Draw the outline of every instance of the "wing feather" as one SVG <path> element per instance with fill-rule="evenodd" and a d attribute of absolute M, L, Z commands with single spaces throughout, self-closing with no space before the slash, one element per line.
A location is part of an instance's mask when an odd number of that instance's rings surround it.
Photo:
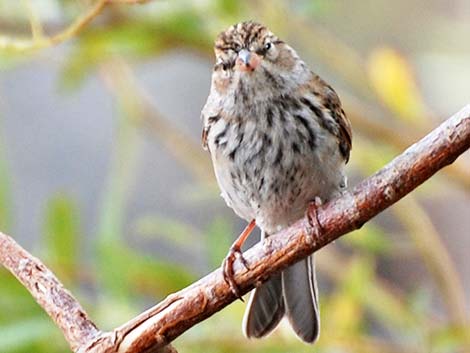
<path fill-rule="evenodd" d="M 316 114 L 320 120 L 320 124 L 322 125 L 336 137 L 338 141 L 338 146 L 340 151 L 346 162 L 348 162 L 352 145 L 352 130 L 350 122 L 345 113 L 338 95 L 335 90 L 317 75 L 313 74 L 313 78 L 306 86 L 303 91 L 306 91 L 314 95 L 319 106 L 315 107 L 316 111 L 326 111 L 333 121 L 326 121 L 323 117 Z"/>

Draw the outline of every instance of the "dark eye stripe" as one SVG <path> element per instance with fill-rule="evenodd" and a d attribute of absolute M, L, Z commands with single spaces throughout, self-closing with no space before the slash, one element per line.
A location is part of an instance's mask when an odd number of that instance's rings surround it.
<path fill-rule="evenodd" d="M 265 56 L 267 52 L 268 52 L 270 48 L 266 48 L 266 46 L 263 46 L 263 48 L 257 50 L 256 52 L 258 55 Z"/>
<path fill-rule="evenodd" d="M 236 43 L 235 44 L 229 45 L 216 45 L 215 48 L 222 51 L 226 52 L 230 50 L 231 50 L 237 53 L 242 49 L 242 46 Z"/>
<path fill-rule="evenodd" d="M 264 44 L 264 46 L 256 51 L 256 53 L 263 56 L 271 49 L 273 45 L 284 43 L 284 42 L 280 40 L 276 40 L 274 41 L 270 41 Z M 269 42 L 270 46 L 269 48 L 266 48 L 266 46 Z"/>
<path fill-rule="evenodd" d="M 233 45 L 231 49 L 237 53 L 242 49 L 242 47 L 237 45 L 234 46 Z"/>
<path fill-rule="evenodd" d="M 235 65 L 235 61 L 233 60 L 229 60 L 231 61 L 226 61 L 219 63 L 215 64 L 213 69 L 216 71 L 221 70 L 227 70 L 232 69 Z"/>

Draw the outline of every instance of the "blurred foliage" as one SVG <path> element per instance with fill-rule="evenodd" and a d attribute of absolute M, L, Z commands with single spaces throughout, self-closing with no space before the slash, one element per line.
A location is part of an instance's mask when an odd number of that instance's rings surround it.
<path fill-rule="evenodd" d="M 79 39 L 78 44 L 71 53 L 70 59 L 65 64 L 62 78 L 66 87 L 73 87 L 82 82 L 90 71 L 96 68 L 100 63 L 104 63 L 117 55 L 126 57 L 130 59 L 139 59 L 154 56 L 159 53 L 165 53 L 168 49 L 183 48 L 203 52 L 207 52 L 211 46 L 211 41 L 203 26 L 203 19 L 192 12 L 183 9 L 167 17 L 163 18 L 158 21 L 144 19 L 138 22 L 129 22 L 117 23 L 110 27 L 99 28 L 87 30 Z"/>
<path fill-rule="evenodd" d="M 197 280 L 202 275 L 189 264 L 169 258 L 159 259 L 128 243 L 124 235 L 123 222 L 139 155 L 138 132 L 142 129 L 149 130 L 194 177 L 195 182 L 185 200 L 197 207 L 216 196 L 213 178 L 207 178 L 210 162 L 198 145 L 175 127 L 170 120 L 161 115 L 133 75 L 132 66 L 178 49 L 211 60 L 212 40 L 218 32 L 238 20 L 254 18 L 266 23 L 307 55 L 307 61 L 318 61 L 342 87 L 341 93 L 356 134 L 350 171 L 357 176 L 368 175 L 383 166 L 402 148 L 433 125 L 430 109 L 426 106 L 409 59 L 390 45 L 380 45 L 364 54 L 355 50 L 319 25 L 323 18 L 331 18 L 340 2 L 325 1 L 243 1 L 229 0 L 181 1 L 156 1 L 134 6 L 107 6 L 93 23 L 80 29 L 69 42 L 58 85 L 74 95 L 89 76 L 96 75 L 106 82 L 111 94 L 115 96 L 117 137 L 102 203 L 99 209 L 98 231 L 93 236 L 91 255 L 86 253 L 79 205 L 73 197 L 65 193 L 52 195 L 43 212 L 43 242 L 38 249 L 33 249 L 58 275 L 89 311 L 90 315 L 101 328 L 109 329 L 124 322 L 164 296 Z M 427 352 L 444 353 L 469 351 L 468 317 L 457 309 L 465 306 L 460 280 L 437 231 L 418 202 L 414 201 L 412 207 L 395 206 L 400 231 L 393 231 L 375 221 L 342 239 L 340 249 L 329 247 L 318 254 L 318 268 L 330 288 L 322 291 L 322 336 L 314 351 L 327 353 L 340 352 Z M 0 352 L 66 352 L 68 347 L 59 332 L 26 291 L 9 273 L 0 268 Z M 174 343 L 179 352 L 311 352 L 312 348 L 297 341 L 287 325 L 282 324 L 267 340 L 249 341 L 243 338 L 240 329 L 244 304 L 238 302 L 193 328 Z M 199 240 L 190 250 L 204 256 L 206 272 L 218 266 L 225 255 L 235 231 L 233 222 L 219 217 L 203 228 L 161 215 L 148 214 L 137 217 L 133 226 L 139 240 L 158 243 L 183 252 Z M 12 35 L 0 39 L 7 42 L 30 37 L 40 40 L 47 33 L 59 33 L 97 1 L 50 0 L 14 2 L 2 0 L 0 4 L 0 27 Z M 392 285 L 378 272 L 379 262 L 394 260 L 398 253 L 419 256 L 427 266 L 429 276 L 441 290 L 434 293 L 445 303 L 446 312 L 440 315 L 436 312 L 433 296 L 423 288 L 403 289 Z M 0 148 L 0 229 L 9 231 L 11 221 L 11 194 L 8 164 Z M 440 187 L 446 187 L 450 179 L 463 190 L 470 190 L 470 171 L 457 163 L 446 173 L 451 177 L 434 182 Z M 9 50 L 0 53 L 0 69 L 6 70 L 35 57 L 36 51 L 20 53 Z M 400 235 L 400 245 L 393 240 Z M 379 102 L 371 108 L 371 101 Z"/>
<path fill-rule="evenodd" d="M 51 199 L 46 208 L 44 237 L 45 243 L 45 249 L 48 253 L 47 256 L 50 266 L 57 269 L 57 274 L 66 284 L 77 280 L 78 268 L 78 254 L 77 249 L 80 248 L 78 242 L 80 238 L 78 211 L 72 200 L 64 195 L 59 195 Z"/>
<path fill-rule="evenodd" d="M 7 168 L 5 159 L 0 154 L 0 228 L 6 232 L 10 229 L 11 217 L 10 207 L 9 206 L 11 202 L 10 198 L 9 183 L 8 168 Z"/>
<path fill-rule="evenodd" d="M 398 53 L 394 49 L 384 47 L 374 50 L 369 59 L 369 76 L 372 84 L 378 95 L 384 102 L 398 117 L 402 118 L 411 123 L 424 123 L 427 112 L 409 65 L 405 58 Z"/>

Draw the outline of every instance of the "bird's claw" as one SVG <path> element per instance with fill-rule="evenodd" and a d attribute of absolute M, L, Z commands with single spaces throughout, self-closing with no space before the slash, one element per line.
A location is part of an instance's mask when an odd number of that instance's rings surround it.
<path fill-rule="evenodd" d="M 229 286 L 234 295 L 242 301 L 244 301 L 241 295 L 240 289 L 234 279 L 234 273 L 233 266 L 236 259 L 238 258 L 245 268 L 249 270 L 248 264 L 242 253 L 240 248 L 233 245 L 230 249 L 228 254 L 224 260 L 222 265 L 223 273 L 223 277 L 225 281 Z"/>

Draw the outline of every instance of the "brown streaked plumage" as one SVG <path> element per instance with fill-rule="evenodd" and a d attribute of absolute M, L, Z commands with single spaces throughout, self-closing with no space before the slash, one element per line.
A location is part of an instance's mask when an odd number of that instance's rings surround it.
<path fill-rule="evenodd" d="M 352 140 L 351 127 L 335 91 L 317 75 L 311 72 L 294 50 L 262 25 L 254 22 L 242 22 L 231 27 L 217 37 L 215 44 L 216 63 L 213 70 L 211 90 L 202 112 L 203 126 L 202 138 L 204 147 L 210 151 L 217 179 L 226 203 L 241 217 L 250 222 L 251 228 L 256 223 L 262 230 L 263 238 L 288 226 L 303 216 L 308 204 L 317 197 L 323 200 L 329 200 L 346 185 L 342 170 L 349 157 Z M 320 326 L 318 300 L 313 255 L 305 260 L 293 265 L 255 289 L 250 299 L 244 321 L 244 332 L 249 337 L 262 337 L 272 331 L 283 317 L 287 317 L 297 335 L 304 341 L 312 343 L 318 338 Z M 240 246 L 250 229 L 233 245 L 224 264 L 225 277 L 237 294 L 237 288 L 232 277 L 232 266 L 235 253 L 240 251 Z"/>

